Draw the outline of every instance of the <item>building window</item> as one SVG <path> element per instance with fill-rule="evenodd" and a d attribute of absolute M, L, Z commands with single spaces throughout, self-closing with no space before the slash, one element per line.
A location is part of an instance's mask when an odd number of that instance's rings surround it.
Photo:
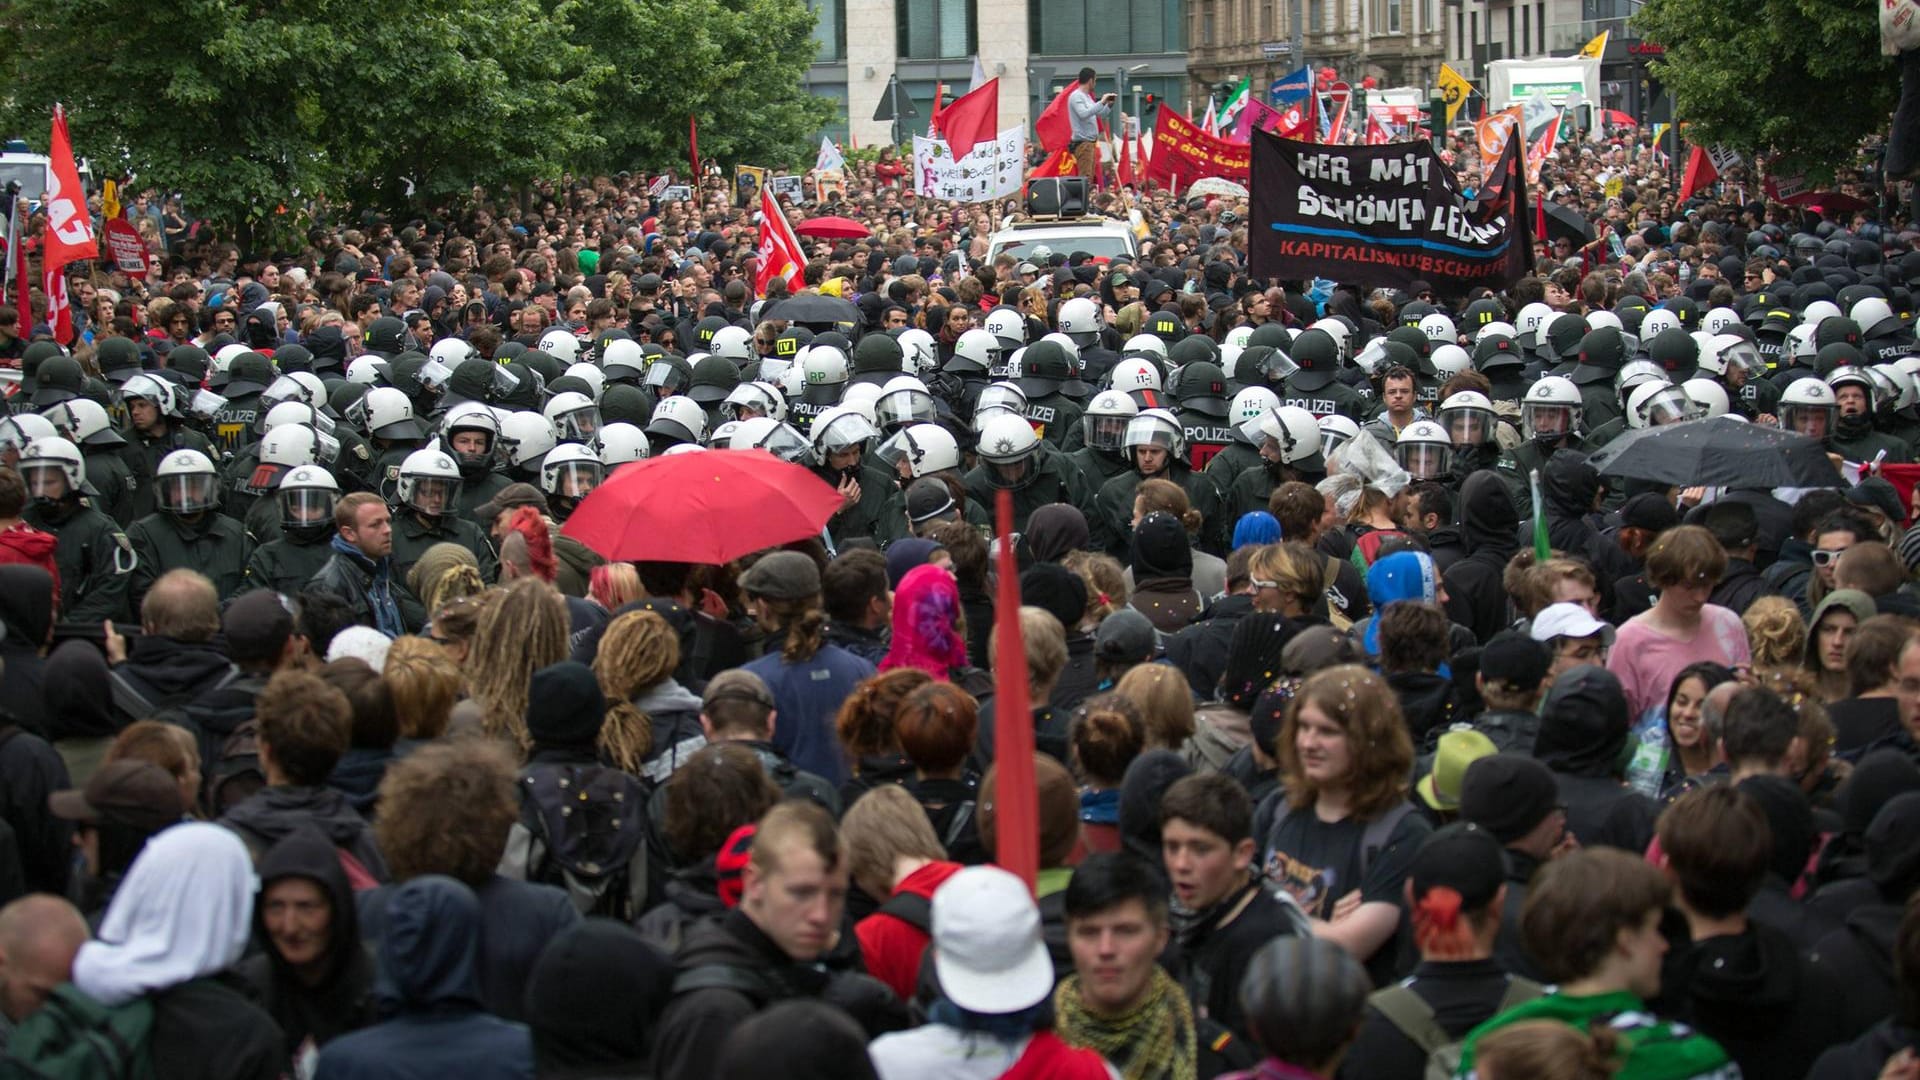
<path fill-rule="evenodd" d="M 1263 0 L 1261 7 L 1260 24 L 1260 33 L 1263 40 L 1270 40 L 1274 35 L 1273 19 L 1274 15 L 1272 0 Z"/>
<path fill-rule="evenodd" d="M 816 62 L 840 61 L 845 58 L 846 17 L 844 0 L 808 0 L 808 6 L 815 16 L 815 23 L 812 34 L 813 39 L 817 44 Z"/>
<path fill-rule="evenodd" d="M 973 0 L 896 0 L 897 44 L 899 55 L 909 59 L 934 59 L 966 57 L 975 52 L 975 10 Z"/>
<path fill-rule="evenodd" d="M 1202 37 L 1207 31 L 1201 3 L 1187 5 L 1184 0 L 1051 0 L 1028 5 L 1029 38 L 1035 56 L 1118 55 L 1183 51 L 1187 32 Z M 1189 17 L 1195 22 L 1191 29 L 1182 21 Z"/>
<path fill-rule="evenodd" d="M 1401 0 L 1385 0 L 1385 29 L 1387 33 L 1397 34 L 1402 32 L 1401 7 Z"/>
<path fill-rule="evenodd" d="M 1542 55 L 1547 52 L 1546 34 L 1547 24 L 1544 0 L 1536 5 L 1536 16 L 1535 21 L 1538 32 L 1538 40 L 1537 49 Z"/>
<path fill-rule="evenodd" d="M 1325 30 L 1325 6 L 1326 0 L 1306 0 L 1308 11 L 1308 28 L 1311 32 L 1320 33 Z"/>
<path fill-rule="evenodd" d="M 1521 11 L 1521 34 L 1519 39 L 1522 44 L 1519 51 L 1524 52 L 1527 44 L 1531 42 L 1532 38 L 1531 16 L 1533 11 L 1530 6 L 1522 6 Z"/>
<path fill-rule="evenodd" d="M 1201 42 L 1202 47 L 1211 47 L 1214 43 L 1215 16 L 1210 5 L 1202 17 Z"/>

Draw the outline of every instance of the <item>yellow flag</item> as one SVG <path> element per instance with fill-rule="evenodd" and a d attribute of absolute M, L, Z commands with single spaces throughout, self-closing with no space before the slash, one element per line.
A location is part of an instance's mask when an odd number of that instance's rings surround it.
<path fill-rule="evenodd" d="M 1576 55 L 1581 58 L 1601 58 L 1609 39 L 1610 30 L 1606 30 L 1590 40 Z"/>
<path fill-rule="evenodd" d="M 1470 81 L 1449 66 L 1443 63 L 1437 79 L 1439 87 L 1446 104 L 1446 122 L 1451 127 L 1457 114 L 1473 90 Z"/>
<path fill-rule="evenodd" d="M 105 220 L 113 220 L 121 217 L 121 208 L 117 194 L 117 185 L 115 181 L 108 180 L 103 183 L 102 192 L 102 210 Z"/>

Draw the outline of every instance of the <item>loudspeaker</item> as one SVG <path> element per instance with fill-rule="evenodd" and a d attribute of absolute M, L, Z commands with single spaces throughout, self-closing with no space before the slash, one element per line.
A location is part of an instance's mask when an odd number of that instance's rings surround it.
<path fill-rule="evenodd" d="M 1081 176 L 1039 177 L 1029 181 L 1026 200 L 1026 210 L 1031 217 L 1081 217 L 1088 212 L 1088 179 Z"/>

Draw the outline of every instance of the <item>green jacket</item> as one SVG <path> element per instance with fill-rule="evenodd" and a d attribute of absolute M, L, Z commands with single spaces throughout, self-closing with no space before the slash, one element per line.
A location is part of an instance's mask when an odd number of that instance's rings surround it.
<path fill-rule="evenodd" d="M 252 546 L 240 523 L 225 515 L 209 511 L 191 525 L 167 513 L 156 513 L 138 520 L 127 532 L 139 562 L 131 576 L 128 599 L 130 612 L 138 613 L 146 593 L 156 579 L 169 570 L 183 568 L 196 570 L 212 580 L 222 601 L 238 594 Z"/>
<path fill-rule="evenodd" d="M 36 503 L 29 503 L 21 515 L 28 524 L 56 535 L 55 561 L 61 578 L 61 620 L 95 626 L 104 619 L 126 620 L 133 613 L 128 604 L 128 591 L 137 556 L 130 540 L 118 524 L 98 510 L 75 502 L 70 511 L 56 521 Z"/>
<path fill-rule="evenodd" d="M 1092 489 L 1096 492 L 1114 477 L 1131 470 L 1131 463 L 1120 455 L 1083 446 L 1066 456 L 1077 467 Z"/>
<path fill-rule="evenodd" d="M 454 510 L 463 519 L 477 521 L 473 513 L 512 482 L 503 474 L 498 472 L 489 472 L 479 480 L 463 481 L 455 495 Z M 493 522 L 479 522 L 484 532 Z"/>
<path fill-rule="evenodd" d="M 1257 447 L 1237 440 L 1228 444 L 1210 459 L 1202 471 L 1224 492 L 1230 488 L 1235 478 L 1245 469 L 1260 465 L 1262 461 Z"/>
<path fill-rule="evenodd" d="M 1063 452 L 1071 452 L 1083 446 L 1084 433 L 1082 420 L 1084 408 L 1058 392 L 1030 400 L 1028 410 L 1028 417 L 1041 437 Z"/>
<path fill-rule="evenodd" d="M 1463 1044 L 1458 1078 L 1474 1078 L 1473 1058 L 1477 1042 L 1487 1034 L 1516 1023 L 1533 1020 L 1555 1020 L 1586 1031 L 1599 1022 L 1612 1028 L 1620 1043 L 1620 1066 L 1615 1080 L 1737 1080 L 1741 1072 L 1718 1043 L 1682 1024 L 1661 1020 L 1634 994 L 1622 992 L 1577 997 L 1558 993 L 1538 998 L 1496 1015 L 1469 1033 Z"/>
<path fill-rule="evenodd" d="M 166 435 L 150 436 L 135 430 L 126 431 L 127 446 L 122 449 L 122 456 L 136 477 L 137 484 L 131 502 L 134 521 L 158 510 L 151 480 L 156 473 L 159 462 L 168 454 L 181 449 L 194 449 L 205 455 L 218 467 L 222 456 L 206 436 L 177 421 L 171 421 Z"/>
<path fill-rule="evenodd" d="M 304 545 L 286 535 L 255 548 L 245 567 L 243 581 L 245 590 L 267 588 L 288 596 L 298 593 L 329 559 L 333 553 L 330 544 L 332 531 L 315 541 Z"/>
<path fill-rule="evenodd" d="M 88 483 L 99 496 L 99 507 L 123 527 L 136 519 L 135 507 L 142 483 L 127 462 L 119 447 L 82 449 Z M 150 487 L 145 501 L 153 501 Z"/>
<path fill-rule="evenodd" d="M 881 518 L 887 511 L 896 487 L 886 472 L 863 466 L 858 477 L 862 495 L 854 505 L 837 510 L 827 521 L 827 531 L 837 545 L 855 537 L 874 537 L 879 530 Z M 810 470 L 825 483 L 837 488 L 839 481 L 838 473 L 821 466 Z"/>
<path fill-rule="evenodd" d="M 394 510 L 392 521 L 391 573 L 394 583 L 404 584 L 412 567 L 431 546 L 444 542 L 456 543 L 470 550 L 478 562 L 482 580 L 491 584 L 499 577 L 497 556 L 485 532 L 472 521 L 448 513 L 429 520 L 404 506 Z"/>
<path fill-rule="evenodd" d="M 1091 494 L 1077 471 L 1059 455 L 1038 452 L 1032 460 L 1033 474 L 1027 482 L 1012 490 L 1013 528 L 1016 533 L 1024 531 L 1029 517 L 1037 508 L 1053 503 L 1066 503 L 1084 509 L 1092 504 Z M 992 478 L 990 463 L 982 461 L 966 474 L 964 481 L 970 501 L 990 508 L 996 505 L 998 486 Z"/>
<path fill-rule="evenodd" d="M 1095 513 L 1088 515 L 1093 547 L 1113 555 L 1125 564 L 1129 560 L 1135 492 L 1143 478 L 1131 468 L 1127 473 L 1114 477 L 1101 487 L 1094 501 Z M 1183 463 L 1173 462 L 1163 477 L 1177 483 L 1186 491 L 1192 508 L 1202 513 L 1203 523 L 1196 539 L 1196 546 L 1210 553 L 1224 555 L 1233 519 L 1214 481 L 1203 473 L 1194 472 Z"/>

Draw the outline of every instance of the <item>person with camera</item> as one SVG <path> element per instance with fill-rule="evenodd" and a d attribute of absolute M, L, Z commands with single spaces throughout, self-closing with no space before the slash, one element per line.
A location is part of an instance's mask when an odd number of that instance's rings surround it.
<path fill-rule="evenodd" d="M 1099 121 L 1109 115 L 1118 95 L 1110 92 L 1095 99 L 1092 90 L 1097 75 L 1092 67 L 1083 67 L 1078 75 L 1076 88 L 1069 97 L 1070 131 L 1069 151 L 1075 160 L 1077 175 L 1092 178 L 1096 177 L 1099 164 L 1098 142 L 1100 138 Z"/>

